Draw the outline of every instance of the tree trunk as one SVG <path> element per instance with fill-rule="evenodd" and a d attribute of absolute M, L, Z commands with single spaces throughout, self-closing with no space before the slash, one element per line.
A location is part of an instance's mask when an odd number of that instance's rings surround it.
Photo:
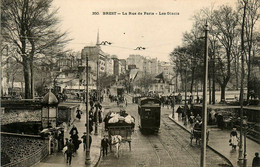
<path fill-rule="evenodd" d="M 192 79 L 191 83 L 190 92 L 192 95 L 193 91 L 194 79 L 195 69 L 196 68 L 192 68 Z"/>
<path fill-rule="evenodd" d="M 211 78 L 208 79 L 209 85 L 208 87 L 209 91 L 209 104 L 212 104 L 212 98 L 211 94 L 212 96 L 211 85 Z"/>
<path fill-rule="evenodd" d="M 219 86 L 221 86 L 221 102 L 224 102 L 225 100 L 225 90 L 226 86 L 227 85 L 223 84 Z"/>
<path fill-rule="evenodd" d="M 31 80 L 31 97 L 33 100 L 34 96 L 34 82 L 33 69 L 33 60 L 31 60 L 30 62 L 30 66 Z"/>
<path fill-rule="evenodd" d="M 216 92 L 215 87 L 216 80 L 215 75 L 215 51 L 214 49 L 213 56 L 213 67 L 212 82 L 213 82 L 212 85 L 212 104 L 215 104 L 215 90 Z"/>
<path fill-rule="evenodd" d="M 248 70 L 247 81 L 247 103 L 249 100 L 250 92 L 252 88 L 251 79 L 251 53 L 249 50 L 248 57 L 248 68 L 247 72 Z"/>
<path fill-rule="evenodd" d="M 176 72 L 176 86 L 175 84 L 176 88 L 176 93 L 179 92 L 178 89 L 178 72 Z"/>
<path fill-rule="evenodd" d="M 238 59 L 238 55 L 235 55 L 235 68 L 236 82 L 236 90 L 240 89 L 239 88 L 239 75 L 238 71 L 239 65 Z"/>
<path fill-rule="evenodd" d="M 185 80 L 182 74 L 183 73 L 180 73 L 181 81 L 181 91 L 183 92 L 185 88 Z"/>
<path fill-rule="evenodd" d="M 24 58 L 23 61 L 24 74 L 25 88 L 25 99 L 29 99 L 33 98 L 31 96 L 31 79 L 30 68 L 30 64 L 28 60 L 29 59 Z"/>

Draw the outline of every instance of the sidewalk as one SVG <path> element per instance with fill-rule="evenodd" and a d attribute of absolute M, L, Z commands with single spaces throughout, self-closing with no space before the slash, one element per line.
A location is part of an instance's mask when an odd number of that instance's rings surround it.
<path fill-rule="evenodd" d="M 228 130 L 222 130 L 216 127 L 208 127 L 209 131 L 209 142 L 208 144 L 211 148 L 219 153 L 225 157 L 231 162 L 234 167 L 240 167 L 244 165 L 238 165 L 238 158 L 239 152 L 238 147 L 236 150 L 232 150 L 230 146 L 229 145 L 230 131 Z M 251 167 L 252 165 L 252 161 L 255 155 L 255 152 L 260 152 L 260 145 L 257 143 L 247 138 L 246 142 L 247 162 L 247 167 Z M 175 106 L 175 110 L 174 119 L 172 118 L 172 114 L 169 115 L 169 118 L 180 126 L 186 130 L 190 132 L 191 128 L 191 126 L 188 122 L 188 125 L 184 126 L 183 122 L 179 119 L 178 120 L 178 115 L 176 112 L 178 106 Z M 244 144 L 243 142 L 243 146 L 244 148 Z M 244 138 L 243 141 L 244 143 Z"/>
<path fill-rule="evenodd" d="M 68 165 L 66 162 L 65 156 L 61 153 L 55 153 L 47 157 L 39 163 L 34 166 L 37 167 L 62 167 L 66 166 L 77 167 L 84 167 L 88 166 L 89 167 L 93 167 L 99 162 L 100 156 L 100 145 L 102 133 L 102 125 L 99 125 L 98 130 L 98 135 L 94 135 L 94 130 L 91 135 L 92 137 L 92 142 L 90 152 L 90 156 L 91 160 L 89 161 L 87 165 L 85 165 L 85 153 L 83 149 L 83 143 L 82 145 L 81 143 L 79 148 L 72 158 L 72 164 Z M 80 108 L 83 112 L 82 116 L 80 121 L 75 119 L 74 124 L 77 128 L 79 133 L 79 139 L 83 140 L 81 138 L 81 137 L 86 130 L 85 124 L 86 122 L 86 118 L 85 107 L 83 103 L 80 103 Z M 66 129 L 65 128 L 64 138 L 70 138 L 70 137 L 69 133 L 70 129 L 66 131 Z"/>

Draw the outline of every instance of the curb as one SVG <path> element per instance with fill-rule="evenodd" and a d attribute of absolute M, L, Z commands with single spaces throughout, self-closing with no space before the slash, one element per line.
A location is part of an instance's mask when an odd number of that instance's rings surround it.
<path fill-rule="evenodd" d="M 234 166 L 230 160 L 225 156 L 216 150 L 212 147 L 208 145 L 207 146 L 207 147 L 220 156 L 226 160 L 229 164 L 230 165 L 232 166 L 230 167 L 234 167 Z M 173 114 L 171 114 L 167 117 L 180 127 L 186 131 L 191 134 L 191 132 L 187 129 L 175 121 L 171 116 Z"/>
<path fill-rule="evenodd" d="M 100 154 L 98 160 L 94 166 L 94 167 L 98 167 L 100 163 L 101 157 L 101 147 L 100 150 Z"/>

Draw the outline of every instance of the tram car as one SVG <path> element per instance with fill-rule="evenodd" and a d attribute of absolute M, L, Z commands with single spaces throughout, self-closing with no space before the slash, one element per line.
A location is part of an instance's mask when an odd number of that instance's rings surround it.
<path fill-rule="evenodd" d="M 154 132 L 158 132 L 160 127 L 161 108 L 161 101 L 158 99 L 157 99 L 150 97 L 143 97 L 138 99 L 138 113 L 140 118 L 139 121 L 139 127 L 142 132 L 147 132 L 149 131 Z"/>

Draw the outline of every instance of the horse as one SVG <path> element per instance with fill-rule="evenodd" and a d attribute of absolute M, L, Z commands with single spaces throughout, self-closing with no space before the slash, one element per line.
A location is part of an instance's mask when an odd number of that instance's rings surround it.
<path fill-rule="evenodd" d="M 111 145 L 115 145 L 117 158 L 119 157 L 119 149 L 121 144 L 122 138 L 120 135 L 113 135 L 115 136 L 111 136 Z"/>

